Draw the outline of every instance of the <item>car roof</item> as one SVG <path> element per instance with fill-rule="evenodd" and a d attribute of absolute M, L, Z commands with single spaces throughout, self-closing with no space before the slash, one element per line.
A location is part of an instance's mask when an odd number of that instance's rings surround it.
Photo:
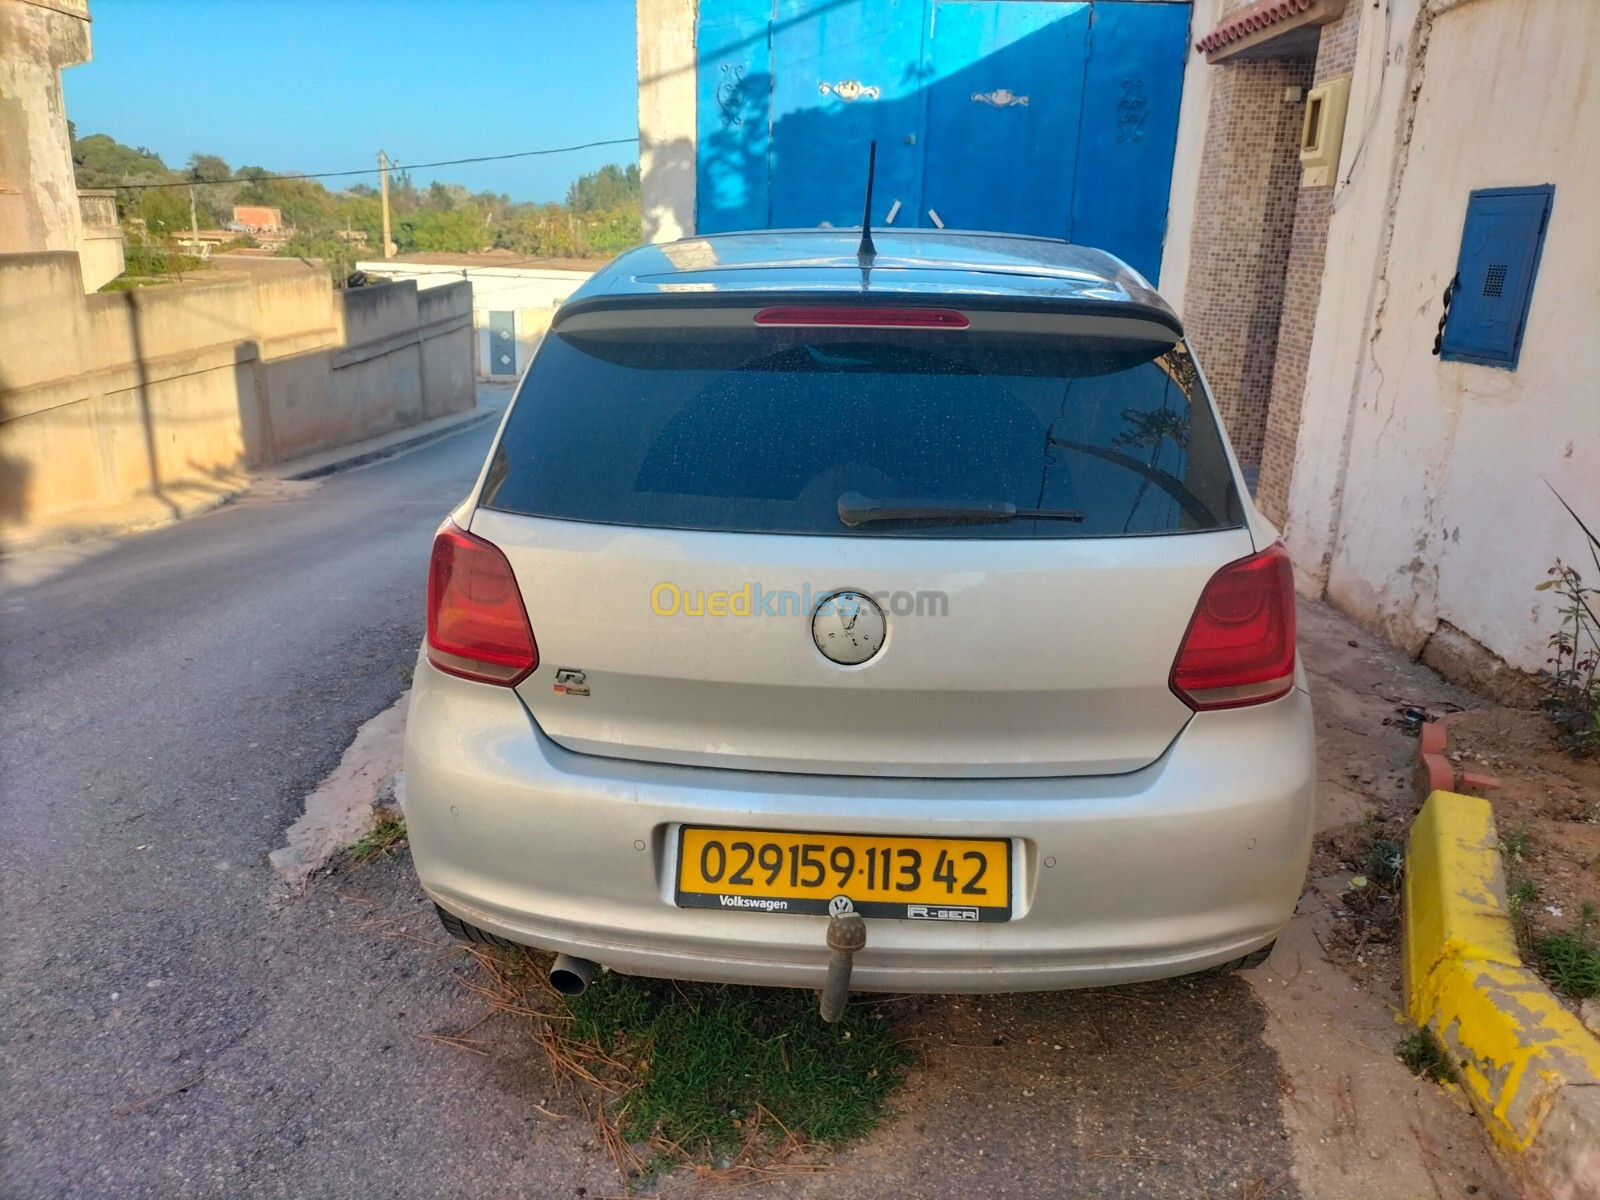
<path fill-rule="evenodd" d="M 577 312 L 672 303 L 707 307 L 777 299 L 869 303 L 899 303 L 932 300 L 942 304 L 1040 311 L 1088 311 L 1108 315 L 1154 317 L 1181 337 L 1182 329 L 1175 314 L 1143 277 L 1119 259 L 1103 251 L 1051 238 L 950 230 L 873 230 L 876 253 L 865 261 L 858 255 L 860 228 L 755 231 L 703 236 L 641 246 L 620 256 L 576 290 L 562 307 L 563 318 Z"/>

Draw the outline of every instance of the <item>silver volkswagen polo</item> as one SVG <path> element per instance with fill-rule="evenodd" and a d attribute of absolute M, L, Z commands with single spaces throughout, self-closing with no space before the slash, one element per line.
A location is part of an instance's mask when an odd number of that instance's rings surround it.
<path fill-rule="evenodd" d="M 598 273 L 562 306 L 518 389 L 478 483 L 437 533 L 406 745 L 406 813 L 418 876 L 452 934 L 557 951 L 556 984 L 581 989 L 596 965 L 657 977 L 817 987 L 842 956 L 855 990 L 994 992 L 1116 984 L 1259 961 L 1294 910 L 1308 863 L 1315 770 L 1311 705 L 1296 655 L 1293 574 L 1275 530 L 1254 510 L 1177 316 L 1143 279 L 1109 254 L 1047 239 L 938 231 L 879 232 L 873 254 L 859 254 L 855 232 L 823 230 L 712 236 L 635 249 Z M 856 922 L 856 940 L 829 938 L 841 920 Z"/>

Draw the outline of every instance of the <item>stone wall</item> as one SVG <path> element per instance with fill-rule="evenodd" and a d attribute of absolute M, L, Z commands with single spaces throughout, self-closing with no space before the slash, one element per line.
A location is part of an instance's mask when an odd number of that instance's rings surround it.
<path fill-rule="evenodd" d="M 1261 473 L 1255 497 L 1262 512 L 1281 527 L 1287 519 L 1289 490 L 1312 339 L 1320 298 L 1329 224 L 1336 187 L 1332 186 L 1299 187 L 1282 296 L 1282 311 L 1260 458 Z M 1364 5 L 1351 2 L 1339 20 L 1321 29 L 1313 85 L 1351 74 L 1354 65 Z M 1345 143 L 1358 148 L 1360 131 L 1351 129 L 1354 119 L 1347 117 Z M 1340 156 L 1340 174 L 1356 165 Z"/>
<path fill-rule="evenodd" d="M 242 471 L 371 437 L 474 406 L 470 284 L 462 282 L 419 294 L 414 284 L 401 282 L 335 294 L 322 270 L 290 261 L 175 285 L 85 296 L 76 253 L 0 255 L 0 529 L 21 530 L 123 502 L 221 486 Z"/>
<path fill-rule="evenodd" d="M 1183 300 L 1184 322 L 1198 353 L 1239 459 L 1249 467 L 1261 462 L 1301 172 L 1298 150 L 1305 103 L 1288 99 L 1289 89 L 1310 86 L 1313 65 L 1308 61 L 1259 60 L 1198 68 L 1214 72 L 1189 239 L 1189 265 Z"/>
<path fill-rule="evenodd" d="M 78 249 L 83 235 L 60 73 L 61 68 L 86 61 L 90 56 L 90 25 L 86 0 L 51 0 L 47 4 L 0 0 L 0 254 Z"/>

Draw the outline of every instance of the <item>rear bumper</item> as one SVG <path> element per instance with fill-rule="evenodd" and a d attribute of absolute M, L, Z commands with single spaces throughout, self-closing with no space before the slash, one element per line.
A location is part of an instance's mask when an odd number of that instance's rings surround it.
<path fill-rule="evenodd" d="M 440 905 L 482 928 L 528 945 L 590 958 L 619 971 L 650 976 L 804 987 L 820 987 L 827 960 L 824 917 L 679 908 L 672 902 L 677 832 L 682 823 L 857 833 L 1011 838 L 1014 843 L 1014 916 L 1004 924 L 869 921 L 868 947 L 855 957 L 855 990 L 981 993 L 1097 986 L 1184 974 L 1229 961 L 1269 942 L 1289 919 L 1302 890 L 1311 840 L 1315 761 L 1310 699 L 1302 689 L 1259 708 L 1198 714 L 1161 759 L 1140 771 L 1114 776 L 987 780 L 920 780 L 774 774 L 660 765 L 571 753 L 543 736 L 513 692 L 442 675 L 423 662 L 418 665 L 407 730 L 405 809 L 415 864 L 426 892 Z"/>

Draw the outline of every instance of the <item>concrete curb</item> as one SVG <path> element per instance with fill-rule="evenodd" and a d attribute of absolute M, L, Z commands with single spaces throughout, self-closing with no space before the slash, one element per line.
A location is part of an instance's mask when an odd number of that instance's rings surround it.
<path fill-rule="evenodd" d="M 387 435 L 279 465 L 261 474 L 270 477 L 298 481 L 314 479 L 401 454 L 500 416 L 502 409 L 479 406 L 466 412 L 445 417 Z"/>
<path fill-rule="evenodd" d="M 75 522 L 58 521 L 42 529 L 0 535 L 0 557 L 10 557 L 153 529 L 208 512 L 231 502 L 248 491 L 248 479 L 236 484 L 195 497 L 158 499 L 152 498 L 131 502 L 116 509 L 80 515 Z"/>
<path fill-rule="evenodd" d="M 1405 856 L 1404 957 L 1406 1004 L 1411 1020 L 1435 1033 L 1455 1064 L 1457 1078 L 1489 1132 L 1539 1194 L 1558 1200 L 1600 1200 L 1600 1043 L 1519 958 L 1509 909 L 1493 812 L 1487 800 L 1438 789 L 1429 796 L 1410 831 Z"/>
<path fill-rule="evenodd" d="M 111 509 L 71 514 L 45 528 L 24 532 L 0 534 L 0 558 L 153 529 L 207 512 L 247 494 L 254 481 L 263 479 L 310 480 L 402 454 L 503 415 L 502 408 L 480 406 L 473 409 L 354 444 L 271 467 L 192 496 L 177 488 L 166 499 L 142 498 Z"/>

